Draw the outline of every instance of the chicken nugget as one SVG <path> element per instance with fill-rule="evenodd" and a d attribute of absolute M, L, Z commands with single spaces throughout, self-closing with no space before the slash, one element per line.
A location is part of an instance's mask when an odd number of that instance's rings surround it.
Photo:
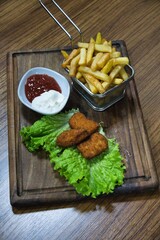
<path fill-rule="evenodd" d="M 57 137 L 56 141 L 57 145 L 63 147 L 67 147 L 75 145 L 79 143 L 85 139 L 88 135 L 88 132 L 86 130 L 82 129 L 69 129 L 71 130 L 67 130 L 63 132 Z"/>
<path fill-rule="evenodd" d="M 69 123 L 71 128 L 74 129 L 81 129 L 81 128 L 86 130 L 88 133 L 90 135 L 98 130 L 99 126 L 100 125 L 96 122 L 90 119 L 86 118 L 84 114 L 79 112 L 76 113 L 70 118 Z"/>
<path fill-rule="evenodd" d="M 90 138 L 84 141 L 77 145 L 78 150 L 80 151 L 84 158 L 85 157 L 86 159 L 90 159 L 98 155 L 108 148 L 108 141 L 105 136 L 97 132 L 91 135 Z"/>

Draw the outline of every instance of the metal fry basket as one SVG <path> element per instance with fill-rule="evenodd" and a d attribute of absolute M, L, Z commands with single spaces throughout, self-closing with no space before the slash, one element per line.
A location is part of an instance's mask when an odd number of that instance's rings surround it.
<path fill-rule="evenodd" d="M 73 37 L 64 27 L 51 12 L 46 5 L 42 0 L 39 0 L 39 1 L 41 5 L 46 11 L 49 15 L 58 25 L 66 34 L 69 38 L 71 42 L 71 43 L 72 48 L 74 44 L 73 40 Z M 74 27 L 78 32 L 80 36 L 80 40 L 83 41 L 83 35 L 81 30 L 80 29 L 72 20 L 64 11 L 56 2 L 57 1 L 51 0 L 52 2 L 60 11 L 68 20 Z"/>
<path fill-rule="evenodd" d="M 122 83 L 106 91 L 105 93 L 101 94 L 94 94 L 82 83 L 77 79 L 75 77 L 71 77 L 73 86 L 78 93 L 83 97 L 91 108 L 97 111 L 103 111 L 111 106 L 123 98 L 125 94 L 129 81 L 133 79 L 134 75 L 134 70 L 131 65 L 127 65 L 125 68 L 128 74 L 128 79 L 126 80 Z M 72 48 L 74 47 L 73 41 L 73 37 L 56 18 L 51 12 L 46 5 L 42 0 L 39 0 L 40 3 L 49 15 L 58 25 L 66 34 L 69 38 L 70 39 Z M 54 0 L 51 0 L 52 2 L 68 20 L 74 27 L 78 32 L 80 36 L 80 41 L 83 42 L 83 35 L 81 30 Z M 112 46 L 119 47 L 121 48 L 121 41 L 112 41 Z"/>

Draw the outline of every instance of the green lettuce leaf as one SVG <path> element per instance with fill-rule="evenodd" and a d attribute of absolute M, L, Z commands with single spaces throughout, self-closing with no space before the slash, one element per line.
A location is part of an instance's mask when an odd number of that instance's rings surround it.
<path fill-rule="evenodd" d="M 22 137 L 22 139 L 26 146 L 29 151 L 33 152 L 44 146 L 46 142 L 47 144 L 48 146 L 45 146 L 48 148 L 50 143 L 48 139 L 53 139 L 51 140 L 55 142 L 56 137 L 62 132 L 65 130 L 69 129 L 69 125 L 68 122 L 70 118 L 74 113 L 78 111 L 79 110 L 72 109 L 74 110 L 71 110 L 66 113 L 62 113 L 55 115 L 49 115 L 43 116 L 40 120 L 36 121 L 33 125 L 25 127 L 24 127 L 20 130 L 20 134 Z"/>
<path fill-rule="evenodd" d="M 90 160 L 85 159 L 79 152 L 77 148 L 71 147 L 73 148 L 68 148 L 59 154 L 59 152 L 50 152 L 50 162 L 54 165 L 54 169 L 59 171 L 61 176 L 65 176 L 69 183 L 73 185 L 77 192 L 85 196 L 89 196 L 90 195 L 94 198 L 99 195 L 104 193 L 108 194 L 113 192 L 116 186 L 119 186 L 123 184 L 124 174 L 125 167 L 122 162 L 122 157 L 119 151 L 119 147 L 115 139 L 109 139 L 108 141 L 109 145 L 108 149 L 98 156 Z"/>
<path fill-rule="evenodd" d="M 122 157 L 119 150 L 119 146 L 115 139 L 108 139 L 109 148 L 101 154 L 90 160 L 85 159 L 78 150 L 75 146 L 67 148 L 63 148 L 56 145 L 56 139 L 59 134 L 65 130 L 70 128 L 68 122 L 71 116 L 78 110 L 73 109 L 68 112 L 58 114 L 54 116 L 44 116 L 39 120 L 35 122 L 32 126 L 23 127 L 20 132 L 23 141 L 29 151 L 36 151 L 41 148 L 48 152 L 50 161 L 54 169 L 55 170 L 59 171 L 60 175 L 65 177 L 69 184 L 73 185 L 77 192 L 85 196 L 90 196 L 94 198 L 101 194 L 108 194 L 113 192 L 116 186 L 119 186 L 123 184 L 125 167 L 122 162 Z M 105 134 L 101 126 L 100 129 L 101 134 L 105 135 Z"/>

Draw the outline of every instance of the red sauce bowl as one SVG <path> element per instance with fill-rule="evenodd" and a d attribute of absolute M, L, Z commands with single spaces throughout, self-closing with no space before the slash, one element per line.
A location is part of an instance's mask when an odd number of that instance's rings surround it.
<path fill-rule="evenodd" d="M 63 76 L 57 72 L 53 70 L 47 68 L 39 67 L 34 67 L 36 68 L 32 68 L 25 73 L 22 77 L 19 82 L 18 89 L 18 96 L 21 102 L 27 107 L 41 114 L 46 115 L 52 115 L 56 114 L 62 110 L 65 106 L 68 100 L 70 93 L 70 85 L 67 79 Z M 41 75 L 45 75 L 54 79 L 58 85 L 64 98 L 64 99 L 61 104 L 57 107 L 57 106 L 50 112 L 46 114 L 46 112 L 44 111 L 40 111 L 32 107 L 32 103 L 29 100 L 26 95 L 26 84 L 28 79 L 32 76 L 37 76 L 35 75 L 43 76 Z M 35 90 L 36 89 L 32 90 L 35 91 Z"/>

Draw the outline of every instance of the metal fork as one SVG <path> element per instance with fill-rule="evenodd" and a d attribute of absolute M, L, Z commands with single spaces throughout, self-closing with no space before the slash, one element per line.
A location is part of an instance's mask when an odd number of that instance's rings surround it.
<path fill-rule="evenodd" d="M 43 2 L 44 1 L 40 0 L 39 1 L 41 5 L 47 12 L 50 16 L 59 26 L 67 35 L 69 38 L 71 42 L 71 45 L 73 48 L 74 44 L 72 35 L 63 27 L 63 26 L 50 11 Z M 75 28 L 79 33 L 80 35 L 80 40 L 83 41 L 83 35 L 81 30 L 80 29 L 72 20 L 63 10 L 54 0 L 52 0 L 53 3 L 63 14 L 70 22 Z"/>

